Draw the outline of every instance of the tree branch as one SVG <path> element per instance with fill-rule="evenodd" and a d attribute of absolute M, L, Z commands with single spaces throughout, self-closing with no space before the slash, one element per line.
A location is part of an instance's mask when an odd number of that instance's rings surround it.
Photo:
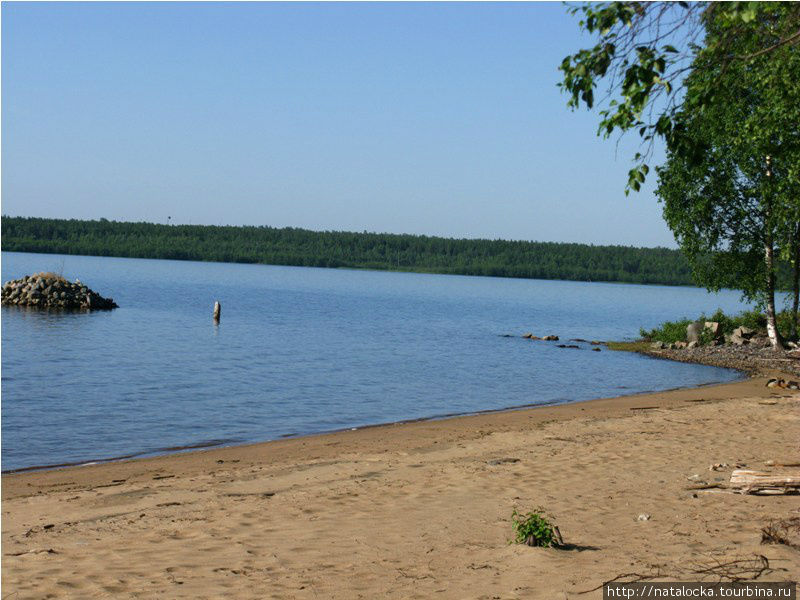
<path fill-rule="evenodd" d="M 800 30 L 771 46 L 754 53 L 747 55 L 734 57 L 741 60 L 749 60 L 768 53 L 771 52 L 780 47 L 787 44 L 791 44 L 795 42 L 800 42 Z"/>

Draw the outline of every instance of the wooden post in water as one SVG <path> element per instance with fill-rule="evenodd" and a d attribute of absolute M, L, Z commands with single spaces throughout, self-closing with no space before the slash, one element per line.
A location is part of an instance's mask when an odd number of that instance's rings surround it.
<path fill-rule="evenodd" d="M 213 315 L 213 319 L 217 324 L 220 320 L 221 310 L 221 306 L 219 302 L 220 301 L 216 301 L 214 306 Z"/>

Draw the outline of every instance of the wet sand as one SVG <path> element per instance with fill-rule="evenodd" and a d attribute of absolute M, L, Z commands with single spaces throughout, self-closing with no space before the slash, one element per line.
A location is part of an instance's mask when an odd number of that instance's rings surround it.
<path fill-rule="evenodd" d="M 760 545 L 760 530 L 769 520 L 800 516 L 799 496 L 748 496 L 717 489 L 698 490 L 698 481 L 724 485 L 736 464 L 763 470 L 765 461 L 800 462 L 800 397 L 794 392 L 766 388 L 764 377 L 731 384 L 383 427 L 67 469 L 4 475 L 2 479 L 2 598 L 600 598 L 601 591 L 579 594 L 621 574 L 661 575 L 660 580 L 718 579 L 721 564 L 765 555 L 771 565 L 760 581 L 800 579 L 800 552 L 783 545 Z M 540 549 L 512 544 L 511 511 L 542 507 L 560 527 L 567 549 Z M 739 576 L 748 577 L 748 562 L 738 562 Z M 710 464 L 728 464 L 710 472 Z"/>

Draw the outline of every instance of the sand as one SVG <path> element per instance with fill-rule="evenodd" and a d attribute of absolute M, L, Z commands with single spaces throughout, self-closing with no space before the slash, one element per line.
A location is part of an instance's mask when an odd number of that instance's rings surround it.
<path fill-rule="evenodd" d="M 752 496 L 721 490 L 691 490 L 698 480 L 724 484 L 736 464 L 763 469 L 764 461 L 800 462 L 800 395 L 766 388 L 764 377 L 732 384 L 526 410 L 399 425 L 108 464 L 3 476 L 2 483 L 2 598 L 580 598 L 601 598 L 601 591 L 580 594 L 626 572 L 684 581 L 716 578 L 727 562 L 765 556 L 771 569 L 761 574 L 760 581 L 800 580 L 800 552 L 784 545 L 761 545 L 760 529 L 770 520 L 800 515 L 799 496 Z M 552 516 L 569 546 L 565 549 L 545 549 L 509 544 L 513 508 L 525 511 L 539 506 Z M 739 562 L 737 577 L 751 577 L 750 562 Z"/>

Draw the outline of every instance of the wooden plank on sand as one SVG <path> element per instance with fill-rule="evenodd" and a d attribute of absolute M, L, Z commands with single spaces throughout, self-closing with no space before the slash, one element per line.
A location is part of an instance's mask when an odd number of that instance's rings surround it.
<path fill-rule="evenodd" d="M 800 473 L 795 472 L 791 473 L 786 472 L 780 473 L 775 472 L 771 473 L 749 470 L 734 470 L 731 475 L 730 483 L 732 487 L 737 488 L 740 493 L 757 494 L 775 494 L 800 493 Z"/>

